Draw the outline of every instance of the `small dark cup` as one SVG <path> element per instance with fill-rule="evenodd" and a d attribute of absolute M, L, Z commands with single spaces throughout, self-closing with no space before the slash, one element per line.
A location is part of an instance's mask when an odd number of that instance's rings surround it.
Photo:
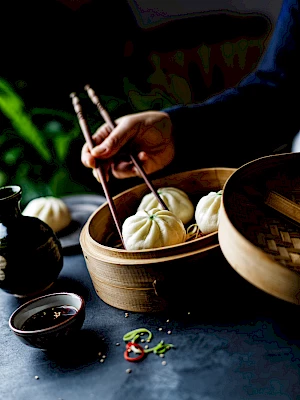
<path fill-rule="evenodd" d="M 31 300 L 25 303 L 12 313 L 9 320 L 9 327 L 18 338 L 25 344 L 31 347 L 38 348 L 46 351 L 54 349 L 66 342 L 69 336 L 80 330 L 83 324 L 85 317 L 85 303 L 82 297 L 73 293 L 62 292 L 45 295 Z"/>

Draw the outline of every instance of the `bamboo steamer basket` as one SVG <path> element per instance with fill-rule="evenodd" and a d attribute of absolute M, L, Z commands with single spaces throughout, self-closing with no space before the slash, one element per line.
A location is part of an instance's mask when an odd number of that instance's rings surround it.
<path fill-rule="evenodd" d="M 194 272 L 193 265 L 198 266 L 209 262 L 209 258 L 214 256 L 216 252 L 220 252 L 217 232 L 180 244 L 166 247 L 146 250 L 129 251 L 112 246 L 109 241 L 111 235 L 117 237 L 117 233 L 108 204 L 104 203 L 89 217 L 80 234 L 80 243 L 88 271 L 97 294 L 105 303 L 120 309 L 137 312 L 156 312 L 164 310 L 170 306 L 172 288 L 180 286 L 184 270 L 190 278 Z M 152 181 L 154 188 L 171 186 L 183 190 L 189 197 L 195 206 L 201 197 L 212 191 L 217 191 L 223 188 L 224 184 L 236 169 L 230 168 L 208 168 L 178 173 Z M 146 184 L 142 183 L 119 194 L 113 198 L 120 221 L 123 223 L 125 219 L 135 213 L 143 196 L 150 192 Z"/>
<path fill-rule="evenodd" d="M 229 263 L 240 275 L 252 284 L 267 293 L 285 301 L 299 305 L 300 299 L 300 192 L 300 176 L 299 172 L 300 158 L 300 153 L 286 153 L 261 158 L 246 164 L 234 172 L 224 187 L 220 216 L 218 235 L 221 250 Z M 270 203 L 270 193 L 275 192 L 284 198 L 284 202 Z M 298 222 L 293 221 L 298 218 Z"/>

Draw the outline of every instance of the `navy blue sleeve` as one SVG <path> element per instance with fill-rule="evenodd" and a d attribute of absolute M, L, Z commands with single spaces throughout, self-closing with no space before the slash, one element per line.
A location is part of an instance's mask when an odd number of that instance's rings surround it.
<path fill-rule="evenodd" d="M 169 114 L 173 124 L 173 129 L 177 151 L 175 161 L 184 160 L 186 169 L 191 169 L 214 166 L 221 166 L 238 167 L 251 160 L 267 155 L 290 151 L 292 139 L 300 128 L 299 106 L 300 66 L 299 58 L 300 24 L 299 0 L 284 0 L 278 19 L 267 48 L 256 70 L 243 79 L 236 87 L 228 89 L 198 104 L 185 105 L 178 105 L 164 110 Z"/>

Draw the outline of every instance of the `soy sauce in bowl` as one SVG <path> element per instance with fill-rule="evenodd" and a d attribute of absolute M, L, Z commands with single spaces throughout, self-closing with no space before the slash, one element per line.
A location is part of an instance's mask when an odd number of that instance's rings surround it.
<path fill-rule="evenodd" d="M 75 315 L 77 311 L 76 307 L 70 306 L 66 306 L 62 305 L 64 306 L 49 307 L 42 310 L 34 314 L 25 321 L 20 330 L 27 331 L 32 331 L 44 329 L 51 327 L 65 321 Z"/>
<path fill-rule="evenodd" d="M 65 339 L 74 334 L 82 327 L 85 317 L 85 301 L 81 296 L 74 293 L 61 292 L 45 295 L 31 300 L 22 305 L 11 314 L 9 321 L 9 325 L 14 334 L 26 345 L 44 350 L 48 350 L 56 348 L 66 343 Z"/>

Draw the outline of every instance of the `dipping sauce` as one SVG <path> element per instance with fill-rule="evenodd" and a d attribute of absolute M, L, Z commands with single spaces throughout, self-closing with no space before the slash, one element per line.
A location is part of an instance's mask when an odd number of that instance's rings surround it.
<path fill-rule="evenodd" d="M 46 308 L 38 312 L 27 319 L 22 326 L 20 330 L 27 331 L 31 331 L 43 329 L 48 328 L 63 322 L 67 320 L 73 316 L 78 311 L 75 307 L 71 306 L 58 306 Z"/>

